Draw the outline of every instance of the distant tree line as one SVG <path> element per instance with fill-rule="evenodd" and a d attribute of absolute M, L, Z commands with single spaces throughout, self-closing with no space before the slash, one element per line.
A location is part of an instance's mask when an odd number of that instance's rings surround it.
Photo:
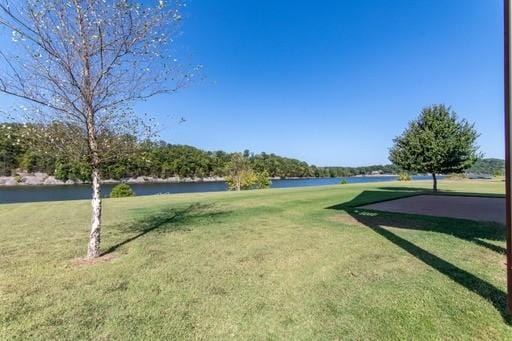
<path fill-rule="evenodd" d="M 170 144 L 163 141 L 138 141 L 134 136 L 124 135 L 116 138 L 125 144 L 132 147 L 123 149 L 130 151 L 104 162 L 101 169 L 104 179 L 119 179 L 142 176 L 161 178 L 175 177 L 188 178 L 223 177 L 229 174 L 228 166 L 234 153 L 228 153 L 224 151 L 205 151 L 191 146 Z M 13 175 L 19 170 L 30 172 L 42 172 L 53 175 L 62 180 L 73 180 L 90 181 L 90 164 L 84 159 L 71 159 L 62 154 L 50 149 L 46 150 L 40 146 L 51 145 L 52 141 L 34 144 L 30 126 L 16 123 L 5 123 L 0 125 L 0 173 L 6 176 Z M 398 173 L 397 167 L 390 165 L 380 165 L 360 167 L 318 167 L 299 160 L 263 152 L 255 154 L 245 149 L 242 155 L 248 160 L 249 166 L 254 172 L 274 178 L 309 177 L 343 177 L 383 173 L 384 174 Z M 43 138 L 40 133 L 38 139 Z M 49 134 L 53 139 L 54 134 Z"/>
<path fill-rule="evenodd" d="M 316 176 L 321 177 L 344 177 L 362 175 L 366 175 L 393 174 L 397 174 L 401 171 L 398 167 L 392 164 L 385 165 L 375 165 L 355 167 L 318 167 L 312 166 L 315 172 Z"/>
<path fill-rule="evenodd" d="M 485 174 L 497 176 L 503 176 L 505 171 L 505 161 L 501 159 L 491 158 L 483 158 L 485 159 L 480 159 L 476 161 L 476 162 L 472 167 L 467 170 L 467 173 L 481 174 Z"/>

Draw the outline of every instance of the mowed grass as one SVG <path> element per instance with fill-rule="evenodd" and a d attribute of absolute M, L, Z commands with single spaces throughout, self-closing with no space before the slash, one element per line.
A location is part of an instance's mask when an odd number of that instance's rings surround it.
<path fill-rule="evenodd" d="M 131 339 L 450 339 L 511 339 L 512 329 L 504 312 L 505 296 L 505 228 L 498 224 L 439 218 L 367 212 L 354 207 L 360 204 L 410 195 L 429 187 L 429 182 L 388 183 L 381 183 L 227 193 L 168 195 L 105 200 L 102 248 L 108 260 L 85 265 L 76 259 L 84 255 L 88 234 L 89 202 L 78 201 L 0 205 L 0 339 L 87 339 L 108 340 Z M 499 194 L 504 192 L 504 182 L 441 181 L 440 189 L 452 192 Z"/>

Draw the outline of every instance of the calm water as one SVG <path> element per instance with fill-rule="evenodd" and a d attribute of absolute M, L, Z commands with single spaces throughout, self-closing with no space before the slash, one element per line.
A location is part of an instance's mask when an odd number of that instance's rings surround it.
<path fill-rule="evenodd" d="M 24 186 L 0 187 L 0 203 L 15 203 L 24 202 L 47 201 L 90 199 L 90 185 L 57 185 L 55 186 Z M 182 183 L 130 184 L 137 196 L 159 194 L 182 193 L 205 192 L 214 192 L 227 190 L 227 185 L 223 182 L 201 182 L 197 183 Z M 317 186 L 337 184 L 341 181 L 341 178 L 317 178 L 313 179 L 299 179 L 273 180 L 270 188 L 283 188 L 296 187 Z M 388 181 L 394 181 L 398 177 L 390 176 L 373 176 L 371 177 L 351 177 L 345 178 L 348 183 L 362 183 Z M 103 196 L 108 196 L 114 184 L 104 184 L 102 192 Z M 412 180 L 430 180 L 431 176 L 414 176 Z"/>

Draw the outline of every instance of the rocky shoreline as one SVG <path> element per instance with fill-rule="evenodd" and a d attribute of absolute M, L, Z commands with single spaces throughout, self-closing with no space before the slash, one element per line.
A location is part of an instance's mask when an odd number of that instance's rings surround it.
<path fill-rule="evenodd" d="M 87 184 L 89 183 L 78 180 L 70 180 L 64 181 L 57 179 L 53 176 L 40 172 L 31 173 L 25 172 L 19 172 L 14 176 L 0 176 L 0 187 L 5 186 L 23 186 L 66 185 L 78 185 Z M 148 176 L 140 176 L 135 178 L 115 179 L 106 179 L 102 180 L 102 184 L 109 184 L 126 183 L 130 184 L 173 183 L 188 183 L 211 182 L 225 182 L 225 177 L 206 177 L 202 178 L 178 177 L 159 178 Z M 382 174 L 380 175 L 357 175 L 354 177 L 367 177 L 390 176 L 397 176 L 392 174 Z M 287 177 L 286 180 L 311 179 L 315 177 Z M 272 180 L 283 179 L 279 177 L 273 177 L 269 178 Z"/>
<path fill-rule="evenodd" d="M 88 183 L 78 180 L 71 180 L 63 181 L 45 173 L 35 172 L 37 173 L 19 173 L 15 176 L 0 176 L 0 186 L 31 186 L 54 185 L 77 185 L 86 184 Z M 200 182 L 216 182 L 225 181 L 224 177 L 187 178 L 174 177 L 164 178 L 156 178 L 148 176 L 139 176 L 141 177 L 122 179 L 118 180 L 112 179 L 106 179 L 101 182 L 107 184 L 125 183 L 132 184 L 155 183 L 177 183 Z"/>
<path fill-rule="evenodd" d="M 71 180 L 63 181 L 45 173 L 38 172 L 34 173 L 22 172 L 18 172 L 16 176 L 0 176 L 0 187 L 5 186 L 23 186 L 66 185 L 80 185 L 89 183 L 78 180 Z M 171 183 L 183 183 L 216 182 L 225 182 L 225 177 L 207 177 L 201 178 L 179 177 L 157 178 L 149 176 L 138 176 L 140 177 L 122 179 L 118 180 L 114 179 L 106 179 L 102 180 L 102 184 L 109 184 L 126 183 L 130 184 Z M 289 177 L 288 179 L 309 179 L 306 177 L 301 178 L 297 177 Z M 271 180 L 281 179 L 278 177 L 272 177 Z"/>

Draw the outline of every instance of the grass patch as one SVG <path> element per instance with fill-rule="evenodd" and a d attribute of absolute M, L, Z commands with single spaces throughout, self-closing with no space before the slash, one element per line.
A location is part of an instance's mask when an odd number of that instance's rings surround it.
<path fill-rule="evenodd" d="M 356 208 L 360 205 L 421 193 L 430 186 L 429 182 L 397 182 L 256 191 L 241 193 L 210 193 L 154 196 L 105 200 L 102 252 L 109 260 L 77 266 L 73 260 L 85 255 L 89 216 L 89 202 L 83 201 L 0 205 L 0 339 L 225 339 L 452 339 L 506 339 L 512 337 L 512 330 L 504 313 L 505 285 L 504 226 L 452 219 L 368 212 Z M 503 194 L 503 181 L 440 181 L 440 189 L 450 193 Z M 371 193 L 371 197 L 360 197 L 363 192 Z"/>

